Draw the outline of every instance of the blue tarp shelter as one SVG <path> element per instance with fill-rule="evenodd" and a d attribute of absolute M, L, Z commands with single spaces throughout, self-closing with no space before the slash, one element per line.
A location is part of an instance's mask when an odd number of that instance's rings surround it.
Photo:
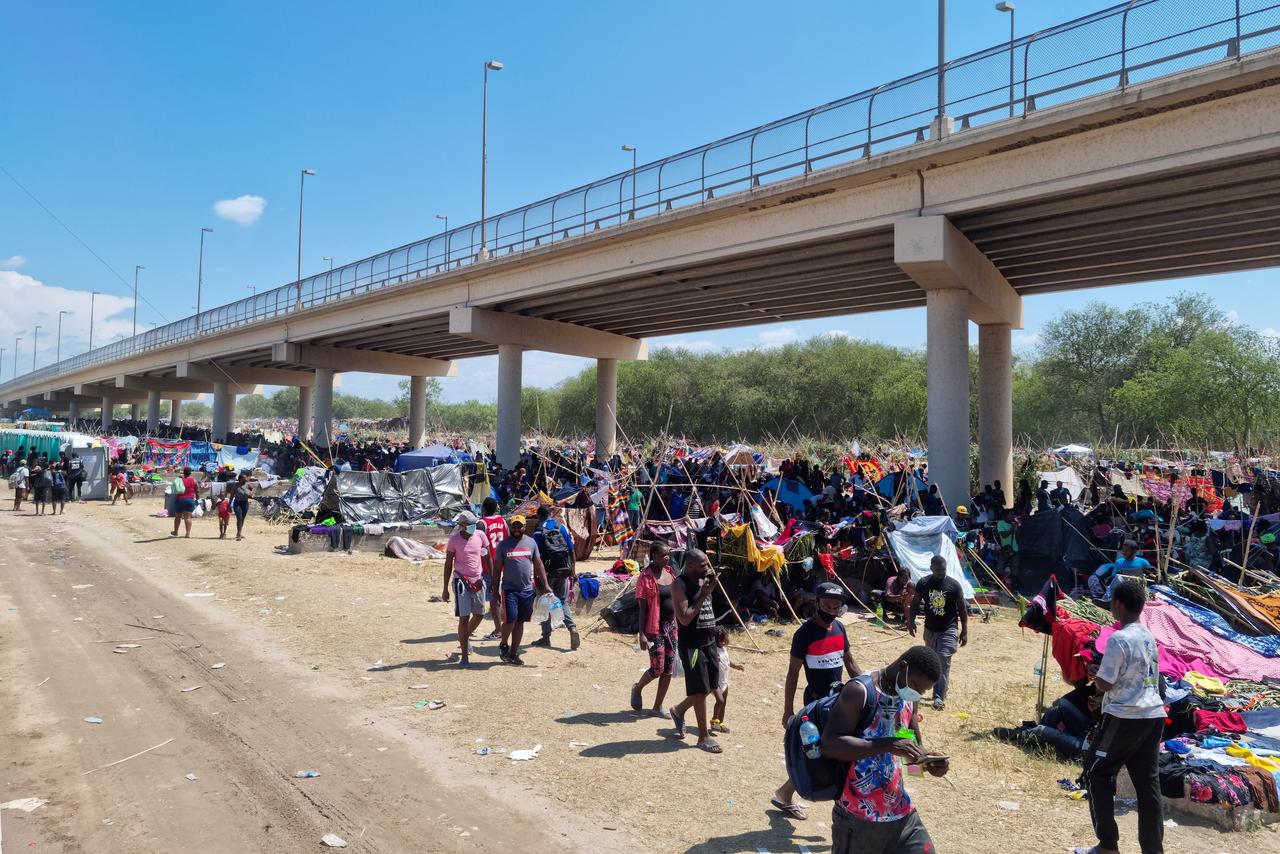
<path fill-rule="evenodd" d="M 816 498 L 810 489 L 797 479 L 776 477 L 763 484 L 762 490 L 772 491 L 776 494 L 778 503 L 785 503 L 798 510 L 803 506 L 803 502 L 807 500 L 811 502 Z"/>
<path fill-rule="evenodd" d="M 443 464 L 459 462 L 459 457 L 457 452 L 447 446 L 436 444 L 402 454 L 396 460 L 396 472 L 404 472 L 424 468 L 428 468 Z"/>

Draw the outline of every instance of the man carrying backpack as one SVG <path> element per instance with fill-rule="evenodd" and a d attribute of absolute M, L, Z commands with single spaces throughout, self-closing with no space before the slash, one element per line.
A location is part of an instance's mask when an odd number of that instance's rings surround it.
<path fill-rule="evenodd" d="M 82 501 L 82 488 L 87 476 L 83 461 L 77 452 L 73 450 L 66 464 L 66 468 L 69 496 Z"/>
<path fill-rule="evenodd" d="M 822 731 L 821 758 L 849 763 L 844 783 L 833 808 L 831 854 L 930 854 L 936 849 L 903 784 L 902 769 L 895 759 L 921 766 L 934 776 L 944 776 L 950 767 L 944 756 L 931 761 L 922 746 L 917 705 L 941 675 L 942 664 L 936 652 L 924 646 L 913 646 L 886 667 L 846 683 L 831 708 Z"/>
<path fill-rule="evenodd" d="M 580 636 L 568 605 L 569 591 L 577 582 L 573 539 L 566 526 L 551 517 L 548 507 L 540 506 L 536 513 L 536 524 L 534 535 L 546 573 L 551 593 L 560 600 L 565 626 L 570 632 L 571 651 L 580 648 Z M 542 638 L 529 644 L 535 647 L 551 647 L 552 624 L 549 616 L 541 625 Z"/>
<path fill-rule="evenodd" d="M 785 684 L 783 722 L 784 731 L 794 715 L 794 695 L 802 667 L 807 681 L 802 699 L 805 706 L 828 694 L 833 686 L 840 684 L 842 669 L 847 669 L 851 680 L 856 678 L 863 672 L 852 656 L 845 626 L 837 619 L 845 602 L 845 590 L 835 582 L 824 582 L 817 586 L 815 615 L 799 627 L 793 636 L 790 661 Z M 789 778 L 774 794 L 770 804 L 794 820 L 808 819 L 807 806 L 794 803 L 795 787 Z"/>

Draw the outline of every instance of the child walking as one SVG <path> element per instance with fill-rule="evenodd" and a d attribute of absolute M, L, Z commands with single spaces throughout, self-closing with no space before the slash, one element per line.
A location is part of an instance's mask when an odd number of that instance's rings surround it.
<path fill-rule="evenodd" d="M 225 539 L 231 516 L 231 508 L 229 499 L 225 496 L 220 499 L 216 505 L 219 527 L 219 539 Z"/>
<path fill-rule="evenodd" d="M 710 728 L 712 732 L 729 733 L 729 729 L 723 722 L 726 715 L 727 698 L 729 686 L 729 669 L 744 671 L 742 664 L 733 663 L 730 659 L 728 647 L 729 631 L 724 625 L 715 626 L 714 633 L 718 662 L 719 683 L 712 693 L 715 699 Z"/>

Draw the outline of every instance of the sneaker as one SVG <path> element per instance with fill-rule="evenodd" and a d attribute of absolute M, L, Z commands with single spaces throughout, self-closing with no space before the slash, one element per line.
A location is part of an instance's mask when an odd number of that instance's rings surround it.
<path fill-rule="evenodd" d="M 935 698 L 932 704 L 934 709 L 940 711 L 945 709 L 946 704 L 944 700 Z"/>
<path fill-rule="evenodd" d="M 534 641 L 529 644 L 530 647 L 536 647 L 551 648 L 551 642 L 550 638 L 541 638 Z"/>
<path fill-rule="evenodd" d="M 507 659 L 508 663 L 518 666 L 523 666 L 524 664 L 522 658 L 518 654 L 508 655 Z"/>
<path fill-rule="evenodd" d="M 579 632 L 575 630 L 570 631 L 571 650 L 575 651 L 579 649 L 581 645 L 581 638 Z"/>
<path fill-rule="evenodd" d="M 501 637 L 501 633 L 495 630 L 491 632 L 483 638 L 484 641 L 488 641 L 499 640 Z"/>
<path fill-rule="evenodd" d="M 506 660 L 509 655 L 510 650 L 507 642 L 504 641 L 500 643 L 500 655 L 503 660 Z"/>

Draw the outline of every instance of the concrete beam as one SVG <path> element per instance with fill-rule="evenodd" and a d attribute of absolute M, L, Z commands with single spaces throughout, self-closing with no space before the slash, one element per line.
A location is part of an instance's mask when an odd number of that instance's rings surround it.
<path fill-rule="evenodd" d="M 315 374 L 307 371 L 301 371 L 233 366 L 224 367 L 181 361 L 176 364 L 176 373 L 179 378 L 195 379 L 212 382 L 227 382 L 236 387 L 236 393 L 249 393 L 248 389 L 257 384 L 288 386 L 311 386 L 315 384 Z"/>
<path fill-rule="evenodd" d="M 648 342 L 574 324 L 523 316 L 467 306 L 456 306 L 449 311 L 449 334 L 467 337 L 501 346 L 512 345 L 549 352 L 598 359 L 647 360 Z"/>
<path fill-rule="evenodd" d="M 114 404 L 128 404 L 145 402 L 148 393 L 141 391 L 119 389 L 112 385 L 86 384 L 74 384 L 73 395 L 92 398 L 100 403 L 103 398 L 110 398 Z"/>
<path fill-rule="evenodd" d="M 975 246 L 945 216 L 924 216 L 895 221 L 894 259 L 896 264 L 924 290 L 951 289 L 966 290 L 969 295 L 969 318 L 980 324 L 1004 324 L 1014 328 L 1022 328 L 1023 323 L 1021 298 L 990 260 Z"/>
<path fill-rule="evenodd" d="M 121 374 L 114 377 L 114 384 L 116 388 L 148 392 L 187 392 L 208 393 L 213 391 L 213 382 L 196 379 L 164 377 L 137 376 L 125 374 Z"/>
<path fill-rule="evenodd" d="M 336 371 L 356 371 L 385 374 L 419 376 L 457 376 L 457 366 L 450 361 L 371 350 L 319 346 L 289 342 L 280 342 L 272 345 L 272 361 L 303 366 L 314 369 L 324 368 Z"/>

